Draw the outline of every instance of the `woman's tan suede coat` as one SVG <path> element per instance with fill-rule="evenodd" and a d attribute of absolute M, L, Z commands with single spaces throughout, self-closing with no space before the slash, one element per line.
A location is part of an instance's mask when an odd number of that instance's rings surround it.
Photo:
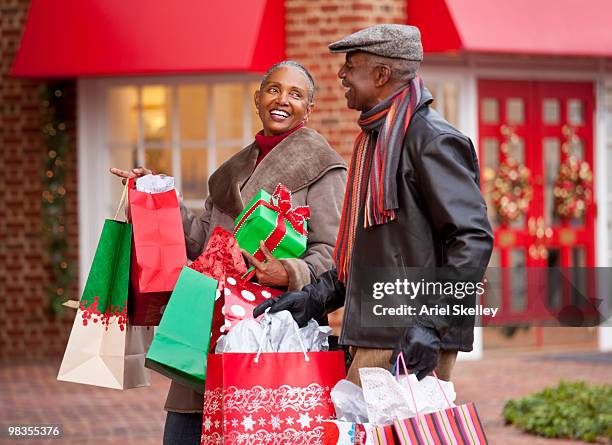
<path fill-rule="evenodd" d="M 242 150 L 218 168 L 209 180 L 209 196 L 206 201 L 203 213 L 197 217 L 181 205 L 181 209 L 188 257 L 193 261 L 201 254 L 213 229 L 217 226 L 232 230 L 234 220 L 261 188 L 272 194 L 278 182 L 284 184 L 292 193 L 292 207 L 309 205 L 311 216 L 308 225 L 308 247 L 302 258 L 282 260 L 290 278 L 289 290 L 300 289 L 321 273 L 332 267 L 332 255 L 337 235 L 346 183 L 346 164 L 319 133 L 304 126 L 285 138 L 256 166 L 259 148 L 255 142 Z M 165 406 L 165 410 L 179 412 L 202 412 L 203 396 L 177 383 L 172 382 Z"/>

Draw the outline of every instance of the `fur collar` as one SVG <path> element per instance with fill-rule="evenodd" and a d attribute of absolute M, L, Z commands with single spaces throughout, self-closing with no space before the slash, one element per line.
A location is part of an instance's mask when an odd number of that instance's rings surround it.
<path fill-rule="evenodd" d="M 279 181 L 294 193 L 316 181 L 328 171 L 335 168 L 346 168 L 346 164 L 337 152 L 332 149 L 324 138 L 315 130 L 305 127 L 289 135 L 282 141 L 255 167 L 256 162 L 260 149 L 255 142 L 243 149 L 219 167 L 209 179 L 209 192 L 214 206 L 234 218 L 243 210 L 245 203 L 249 202 L 261 188 L 272 194 Z"/>

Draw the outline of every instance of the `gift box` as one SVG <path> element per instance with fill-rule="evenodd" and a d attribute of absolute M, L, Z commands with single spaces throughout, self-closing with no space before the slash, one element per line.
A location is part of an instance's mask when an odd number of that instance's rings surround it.
<path fill-rule="evenodd" d="M 145 366 L 199 392 L 203 393 L 207 370 L 207 355 L 209 351 L 213 309 L 217 287 L 217 281 L 185 266 L 180 275 L 146 357 Z"/>
<path fill-rule="evenodd" d="M 236 219 L 234 225 L 234 234 L 241 248 L 253 255 L 262 262 L 265 258 L 260 249 L 260 242 L 264 241 L 265 245 L 276 258 L 300 258 L 305 251 L 307 243 L 307 220 L 310 216 L 308 206 L 291 208 L 291 192 L 281 184 L 278 184 L 272 196 L 262 188 Z"/>

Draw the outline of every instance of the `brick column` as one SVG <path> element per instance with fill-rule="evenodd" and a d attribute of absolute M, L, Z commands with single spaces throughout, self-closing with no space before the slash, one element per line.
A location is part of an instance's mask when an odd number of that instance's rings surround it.
<path fill-rule="evenodd" d="M 337 73 L 344 61 L 344 54 L 330 54 L 327 45 L 347 35 L 374 24 L 389 23 L 406 23 L 406 0 L 285 0 L 286 12 L 287 57 L 304 64 L 312 74 L 316 83 L 315 110 L 310 119 L 309 125 L 324 135 L 332 146 L 349 162 L 355 138 L 359 131 L 356 123 L 359 113 L 347 108 L 343 89 L 338 78 Z M 342 309 L 330 315 L 329 322 L 338 335 L 342 317 Z"/>
<path fill-rule="evenodd" d="M 46 256 L 47 248 L 44 240 L 41 213 L 43 161 L 47 151 L 42 137 L 41 92 L 43 82 L 9 78 L 8 74 L 16 52 L 26 20 L 29 2 L 25 0 L 4 0 L 0 8 L 0 107 L 2 118 L 0 128 L 0 173 L 2 180 L 0 190 L 0 321 L 0 359 L 24 357 L 58 356 L 64 350 L 74 312 L 61 319 L 50 313 L 48 306 L 47 287 L 50 281 L 50 264 Z M 68 171 L 66 188 L 68 199 L 68 220 L 67 229 L 71 240 L 73 268 L 76 277 L 78 232 L 76 184 L 76 160 L 75 123 L 74 114 L 67 125 L 71 133 L 71 154 L 66 160 Z M 73 86 L 65 92 L 74 109 L 75 90 Z M 76 281 L 68 295 L 78 299 Z"/>
<path fill-rule="evenodd" d="M 358 129 L 356 122 L 359 113 L 347 109 L 343 89 L 336 74 L 344 61 L 344 55 L 331 55 L 327 49 L 328 44 L 367 26 L 383 23 L 406 23 L 406 0 L 286 0 L 287 57 L 303 63 L 314 76 L 316 84 L 315 110 L 308 124 L 323 134 L 334 148 L 348 160 Z"/>

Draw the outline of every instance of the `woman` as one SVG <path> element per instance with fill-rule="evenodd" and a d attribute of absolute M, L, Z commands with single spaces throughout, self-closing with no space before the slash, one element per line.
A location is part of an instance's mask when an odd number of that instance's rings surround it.
<path fill-rule="evenodd" d="M 285 61 L 271 67 L 264 75 L 259 89 L 253 99 L 264 129 L 255 136 L 255 141 L 221 165 L 209 180 L 209 193 L 203 213 L 199 216 L 192 215 L 183 204 L 181 210 L 188 257 L 193 261 L 201 254 L 214 227 L 220 226 L 232 231 L 234 219 L 262 187 L 271 194 L 278 183 L 282 183 L 292 191 L 292 206 L 310 205 L 311 218 L 308 223 L 308 241 L 306 253 L 299 259 L 268 260 L 264 264 L 248 258 L 256 268 L 256 280 L 263 285 L 272 286 L 293 290 L 300 289 L 332 266 L 332 257 L 343 201 L 346 179 L 346 167 L 342 159 L 319 133 L 304 126 L 314 107 L 314 82 L 311 75 L 300 63 Z M 172 381 L 165 408 L 168 412 L 164 436 L 164 444 L 200 444 L 203 398 L 197 393 Z M 111 172 L 123 178 L 137 177 L 150 173 L 146 168 L 137 168 L 127 172 L 112 167 Z"/>

